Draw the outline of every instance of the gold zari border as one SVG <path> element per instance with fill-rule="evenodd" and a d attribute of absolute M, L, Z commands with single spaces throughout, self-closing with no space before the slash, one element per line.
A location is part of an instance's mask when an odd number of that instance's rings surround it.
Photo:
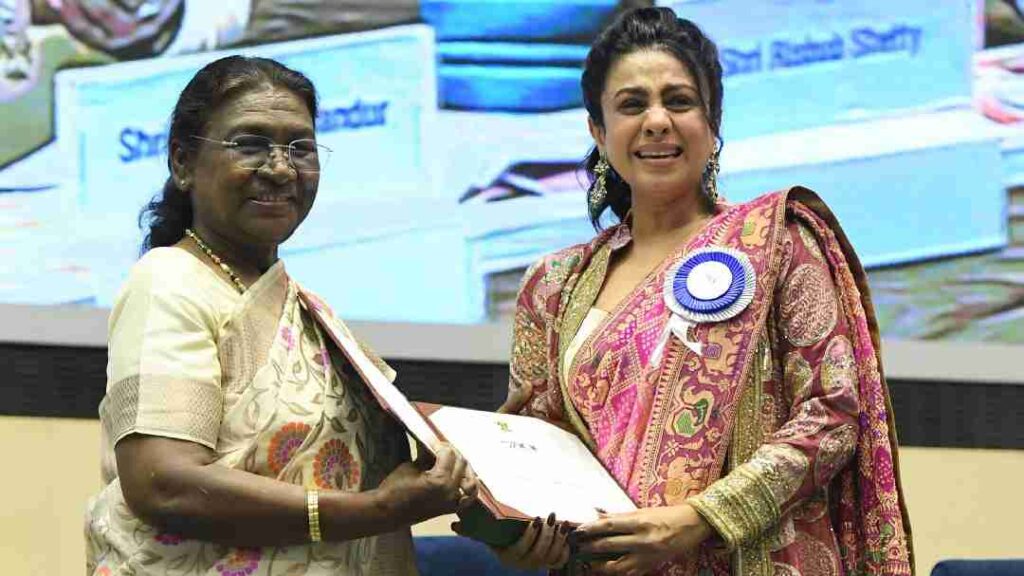
<path fill-rule="evenodd" d="M 727 476 L 715 482 L 703 492 L 686 500 L 716 529 L 730 551 L 734 551 L 738 548 L 754 541 L 778 523 L 781 513 L 770 488 L 755 468 L 748 463 L 738 467 Z"/>

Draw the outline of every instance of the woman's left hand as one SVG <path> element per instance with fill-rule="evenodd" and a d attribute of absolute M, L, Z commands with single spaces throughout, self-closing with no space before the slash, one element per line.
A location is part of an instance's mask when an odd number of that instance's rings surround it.
<path fill-rule="evenodd" d="M 620 555 L 616 560 L 592 562 L 591 566 L 595 574 L 640 575 L 656 570 L 662 564 L 693 552 L 705 540 L 714 534 L 714 530 L 692 506 L 684 504 L 678 506 L 647 508 L 632 512 L 613 515 L 603 515 L 600 519 L 580 526 L 576 531 L 580 553 Z"/>

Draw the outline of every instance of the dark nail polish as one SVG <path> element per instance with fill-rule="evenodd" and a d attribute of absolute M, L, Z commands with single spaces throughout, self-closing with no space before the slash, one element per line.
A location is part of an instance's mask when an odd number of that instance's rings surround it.
<path fill-rule="evenodd" d="M 567 522 L 563 522 L 561 525 L 559 530 L 561 534 L 565 535 L 571 532 L 572 528 Z"/>
<path fill-rule="evenodd" d="M 550 526 L 554 526 L 556 517 L 554 513 L 551 513 L 547 518 L 547 524 L 550 528 Z"/>
<path fill-rule="evenodd" d="M 531 523 L 532 527 L 537 528 L 539 528 L 543 523 L 542 519 L 539 517 L 535 517 Z"/>

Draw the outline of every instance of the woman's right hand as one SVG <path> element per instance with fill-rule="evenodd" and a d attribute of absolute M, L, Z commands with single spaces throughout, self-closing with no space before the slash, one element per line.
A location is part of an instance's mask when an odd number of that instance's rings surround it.
<path fill-rule="evenodd" d="M 387 504 L 402 524 L 414 524 L 427 519 L 454 512 L 475 502 L 477 491 L 477 482 L 475 474 L 461 455 L 448 445 L 442 445 L 437 448 L 433 466 L 425 470 L 413 463 L 407 462 L 400 465 L 387 476 L 380 486 Z"/>
<path fill-rule="evenodd" d="M 545 521 L 538 517 L 531 522 L 517 542 L 505 548 L 493 548 L 500 561 L 507 566 L 523 570 L 555 569 L 561 567 L 568 561 L 570 553 L 567 537 L 571 530 L 567 524 L 556 522 L 555 514 L 551 513 Z"/>
<path fill-rule="evenodd" d="M 528 382 L 517 383 L 510 386 L 506 400 L 496 411 L 497 413 L 510 414 L 519 414 L 530 399 L 532 395 L 532 385 Z"/>

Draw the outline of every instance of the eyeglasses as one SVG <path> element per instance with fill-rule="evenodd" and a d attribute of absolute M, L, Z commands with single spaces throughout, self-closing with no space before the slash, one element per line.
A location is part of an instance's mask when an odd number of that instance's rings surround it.
<path fill-rule="evenodd" d="M 269 160 L 272 149 L 281 149 L 285 151 L 288 162 L 296 171 L 304 173 L 319 173 L 328 162 L 332 151 L 325 146 L 317 144 L 314 139 L 298 139 L 286 144 L 278 144 L 268 137 L 256 135 L 243 134 L 238 135 L 227 141 L 217 140 L 196 136 L 192 138 L 220 145 L 228 149 L 237 166 L 244 169 L 257 170 Z"/>

